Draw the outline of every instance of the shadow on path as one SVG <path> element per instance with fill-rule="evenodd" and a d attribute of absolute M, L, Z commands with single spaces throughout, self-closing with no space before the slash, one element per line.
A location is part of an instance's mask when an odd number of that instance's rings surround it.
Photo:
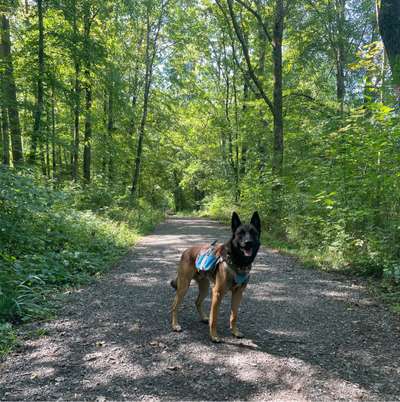
<path fill-rule="evenodd" d="M 400 400 L 400 383 L 399 320 L 385 309 L 369 299 L 364 289 L 352 280 L 301 268 L 290 258 L 262 249 L 256 261 L 250 284 L 245 294 L 239 318 L 246 339 L 240 341 L 228 336 L 229 298 L 224 298 L 219 319 L 220 334 L 224 337 L 224 344 L 214 345 L 208 340 L 208 327 L 199 322 L 194 306 L 196 287 L 191 286 L 179 316 L 185 332 L 178 334 L 170 332 L 170 306 L 174 293 L 168 282 L 175 274 L 176 264 L 183 249 L 192 244 L 227 239 L 229 233 L 225 227 L 204 219 L 173 218 L 158 227 L 154 234 L 143 239 L 118 267 L 101 280 L 84 289 L 69 294 L 59 319 L 36 325 L 46 330 L 46 336 L 26 341 L 24 346 L 0 366 L 0 399 L 5 400 L 49 400 L 61 398 L 69 400 L 105 398 L 119 399 L 224 400 L 230 399 L 289 400 Z"/>

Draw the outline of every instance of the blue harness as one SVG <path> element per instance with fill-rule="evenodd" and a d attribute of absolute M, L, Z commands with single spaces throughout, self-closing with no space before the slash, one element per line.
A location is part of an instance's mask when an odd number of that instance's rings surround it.
<path fill-rule="evenodd" d="M 195 261 L 195 266 L 198 272 L 210 272 L 215 269 L 218 263 L 222 261 L 221 257 L 216 255 L 215 247 L 214 247 L 217 241 L 214 241 L 209 248 L 200 252 Z M 250 274 L 248 273 L 243 274 L 235 273 L 234 281 L 236 285 L 240 285 L 239 286 L 247 284 L 249 282 Z"/>
<path fill-rule="evenodd" d="M 250 278 L 250 274 L 240 274 L 236 273 L 234 280 L 236 284 L 240 286 L 248 283 Z"/>
<path fill-rule="evenodd" d="M 204 272 L 211 271 L 216 268 L 217 265 L 220 260 L 220 257 L 215 254 L 215 250 L 214 246 L 217 242 L 215 240 L 210 246 L 209 248 L 201 252 L 200 253 L 197 257 L 195 261 L 195 265 L 196 269 L 200 272 Z"/>

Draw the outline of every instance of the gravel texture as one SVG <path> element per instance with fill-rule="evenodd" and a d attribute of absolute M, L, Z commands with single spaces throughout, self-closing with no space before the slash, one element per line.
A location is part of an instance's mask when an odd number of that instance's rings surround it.
<path fill-rule="evenodd" d="M 223 344 L 212 344 L 209 339 L 207 326 L 199 322 L 194 303 L 197 291 L 194 283 L 189 290 L 179 315 L 183 333 L 173 333 L 170 329 L 170 307 L 175 291 L 167 284 L 174 276 L 180 253 L 190 245 L 215 239 L 226 240 L 230 234 L 227 228 L 209 220 L 186 218 L 172 218 L 157 228 L 153 235 L 145 237 L 109 274 L 87 287 L 67 294 L 58 319 L 29 326 L 30 331 L 38 329 L 45 334 L 35 339 L 27 337 L 21 348 L 0 364 L 0 400 L 7 400 L 170 400 L 325 400 L 400 400 L 400 320 L 383 306 L 370 298 L 361 283 L 350 278 L 303 269 L 291 258 L 262 247 L 254 265 L 249 285 L 245 292 L 239 315 L 239 328 L 247 338 L 240 340 L 231 338 L 229 328 L 229 296 L 223 300 L 219 317 L 219 333 L 223 340 Z"/>

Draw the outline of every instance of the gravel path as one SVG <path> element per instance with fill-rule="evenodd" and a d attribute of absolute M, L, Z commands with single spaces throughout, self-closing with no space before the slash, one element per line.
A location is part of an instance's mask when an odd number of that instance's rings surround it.
<path fill-rule="evenodd" d="M 180 321 L 184 331 L 178 334 L 170 331 L 170 307 L 174 292 L 167 282 L 174 276 L 180 253 L 189 245 L 215 239 L 224 240 L 230 235 L 226 228 L 209 220 L 173 218 L 158 227 L 153 235 L 145 237 L 120 264 L 106 276 L 87 288 L 68 294 L 58 319 L 36 325 L 45 335 L 24 342 L 24 346 L 0 365 L 0 400 L 106 400 L 110 399 L 181 400 L 358 400 L 400 400 L 400 320 L 371 299 L 361 285 L 350 279 L 300 268 L 291 258 L 263 248 L 259 252 L 248 288 L 245 293 L 239 316 L 239 327 L 246 336 L 243 340 L 232 339 L 229 330 L 229 299 L 225 298 L 221 308 L 219 326 L 223 344 L 212 344 L 209 340 L 207 326 L 199 322 L 194 305 L 197 288 L 192 284 L 181 310 Z"/>

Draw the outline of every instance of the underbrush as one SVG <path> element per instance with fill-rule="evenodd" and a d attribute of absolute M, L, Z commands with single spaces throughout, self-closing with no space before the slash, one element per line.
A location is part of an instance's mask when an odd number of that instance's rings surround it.
<path fill-rule="evenodd" d="M 141 234 L 149 230 L 162 219 L 162 212 L 153 209 L 142 200 L 137 203 L 134 209 L 130 208 L 127 197 L 119 198 L 105 189 L 93 187 L 89 189 L 74 188 L 62 191 L 53 189 L 47 184 L 39 182 L 26 173 L 17 173 L 1 168 L 0 173 L 0 355 L 7 353 L 16 339 L 13 331 L 16 324 L 48 317 L 53 313 L 53 298 L 62 288 L 79 286 L 109 269 L 135 242 Z"/>
<path fill-rule="evenodd" d="M 395 221 L 386 224 L 383 228 L 377 225 L 371 225 L 367 220 L 375 211 L 348 209 L 341 210 L 333 208 L 329 198 L 322 198 L 322 208 L 314 199 L 307 210 L 300 211 L 292 209 L 286 211 L 284 222 L 286 237 L 275 237 L 272 230 L 267 230 L 269 217 L 269 211 L 265 211 L 253 202 L 242 203 L 245 207 L 235 206 L 231 198 L 220 195 L 207 199 L 202 210 L 203 215 L 229 224 L 233 209 L 247 222 L 255 208 L 259 210 L 263 224 L 262 243 L 270 248 L 274 248 L 298 258 L 305 267 L 314 268 L 326 271 L 334 271 L 346 274 L 371 278 L 371 288 L 376 296 L 390 305 L 393 310 L 400 313 L 400 258 L 398 254 L 399 224 Z M 295 204 L 292 197 L 291 205 Z"/>

